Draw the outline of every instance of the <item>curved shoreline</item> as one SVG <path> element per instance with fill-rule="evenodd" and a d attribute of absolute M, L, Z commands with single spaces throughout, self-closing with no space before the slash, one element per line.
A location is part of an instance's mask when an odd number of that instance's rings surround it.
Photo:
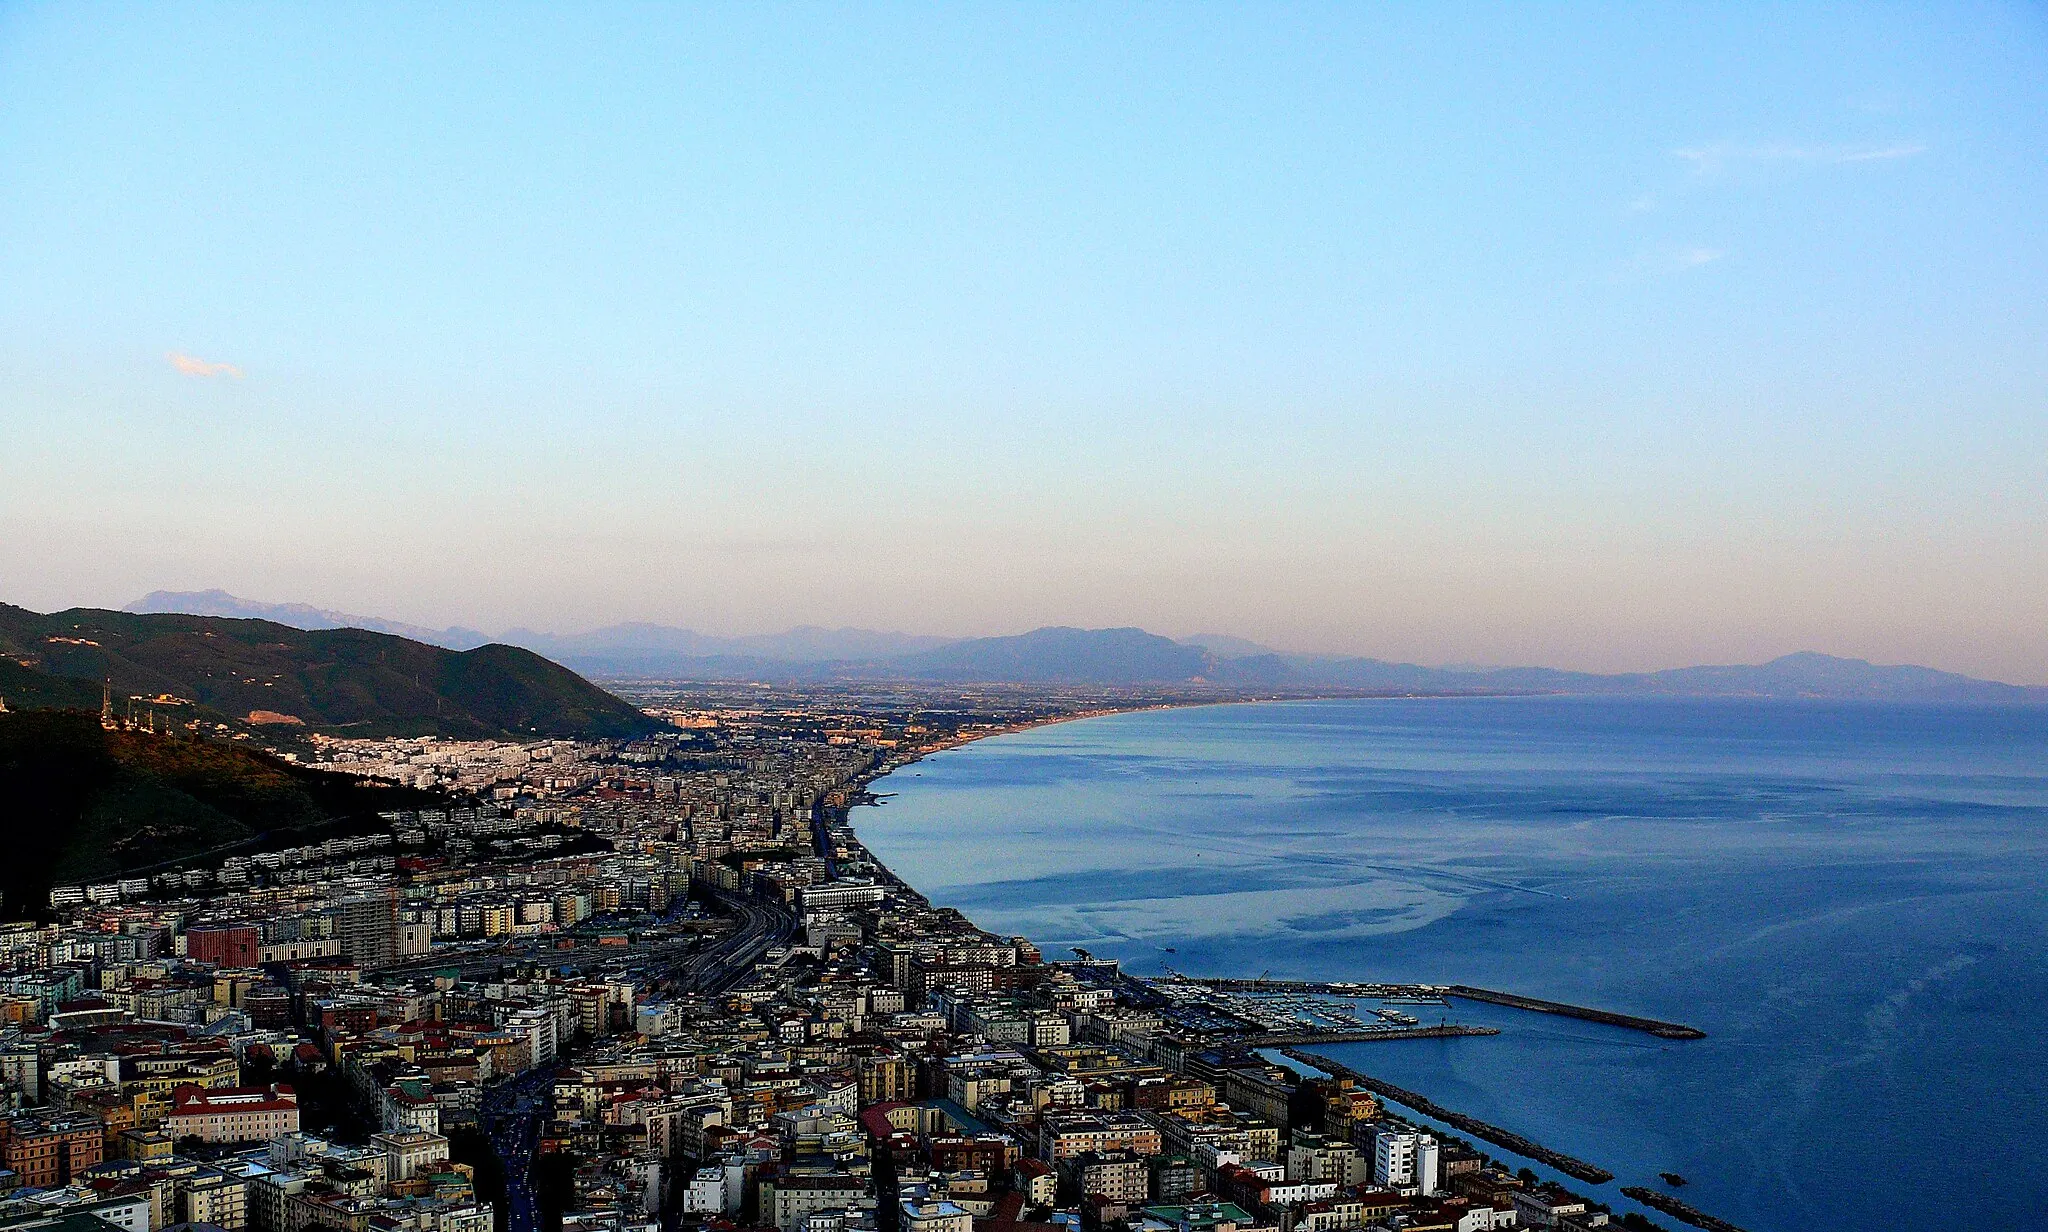
<path fill-rule="evenodd" d="M 1509 1152 L 1550 1167 L 1581 1182 L 1604 1186 L 1617 1180 L 1609 1169 L 1543 1145 L 1515 1132 L 1445 1107 L 1417 1092 L 1362 1073 L 1319 1053 L 1306 1051 L 1292 1045 L 1357 1042 L 1353 1039 L 1273 1038 L 1250 1046 L 1270 1047 L 1293 1060 L 1339 1077 L 1348 1077 L 1385 1098 Z M 854 833 L 852 809 L 861 804 L 879 805 L 883 797 L 869 790 L 871 784 L 932 754 L 963 746 L 991 736 L 1014 734 L 1053 724 L 1145 710 L 1190 709 L 1200 706 L 1305 701 L 1368 700 L 1320 697 L 1160 704 L 1096 710 L 1019 724 L 916 752 L 899 760 L 886 759 L 863 777 L 843 816 L 848 833 Z M 1704 1039 L 1705 1033 L 1690 1026 L 1488 989 L 1457 985 L 1443 987 L 1451 995 L 1533 1013 L 1553 1014 L 1641 1031 L 1669 1040 Z M 1673 1202 L 1643 1202 L 1646 1207 L 1711 1228 L 1742 1232 L 1734 1225 Z M 930 907 L 932 901 L 899 876 L 854 834 L 855 840 L 878 875 Z M 1442 1037 L 1499 1033 L 1493 1028 L 1441 1027 L 1391 1033 L 1386 1038 Z M 1239 979 L 1195 977 L 1195 983 L 1248 984 Z M 1262 981 L 1257 983 L 1294 984 L 1302 981 Z M 1625 1196 L 1639 1201 L 1635 1186 Z"/>
<path fill-rule="evenodd" d="M 1059 724 L 1142 712 L 1321 701 L 1379 700 L 1423 700 L 1434 697 L 1519 697 L 1525 694 L 1388 695 L 1253 698 L 1207 701 L 1164 702 L 1131 707 L 1108 707 L 1019 723 L 921 749 L 899 760 L 887 757 L 871 771 L 857 777 L 855 789 L 847 804 L 845 824 L 852 829 L 852 808 L 865 805 L 879 807 L 886 797 L 871 790 L 871 785 L 928 757 L 999 736 L 1013 735 Z M 1707 1033 L 1690 1025 L 1487 988 L 1457 983 L 1440 986 L 1450 995 L 1528 1012 L 1572 1018 L 1642 1032 L 1667 1040 L 1684 1041 L 1707 1039 Z M 863 842 L 864 854 L 887 879 L 929 904 L 930 899 L 892 870 Z M 1196 977 L 1196 981 L 1222 987 L 1255 982 L 1227 977 Z M 1325 986 L 1329 981 L 1261 980 L 1256 983 L 1277 986 Z"/>
<path fill-rule="evenodd" d="M 1592 696 L 1561 693 L 1501 692 L 1433 693 L 1360 692 L 1356 693 L 1318 693 L 1290 696 L 1255 696 L 1159 701 L 1127 705 L 1112 705 L 1021 722 L 925 746 L 899 760 L 885 757 L 881 767 L 859 778 L 859 791 L 866 794 L 867 784 L 931 756 L 987 740 L 1056 725 L 1127 714 L 1179 710 L 1347 701 L 1412 701 L 1498 699 Z"/>

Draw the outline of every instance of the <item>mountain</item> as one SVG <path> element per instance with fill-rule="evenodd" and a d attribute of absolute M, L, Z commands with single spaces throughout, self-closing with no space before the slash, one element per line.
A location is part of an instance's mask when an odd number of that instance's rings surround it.
<path fill-rule="evenodd" d="M 42 912 L 51 885 L 102 879 L 237 844 L 289 846 L 370 827 L 380 810 L 415 806 L 438 799 L 429 793 L 300 768 L 248 747 L 227 742 L 102 730 L 96 716 L 71 712 L 17 712 L 0 715 L 0 839 L 9 857 L 0 863 L 0 919 Z"/>
<path fill-rule="evenodd" d="M 325 609 L 302 603 L 272 603 L 245 599 L 217 588 L 200 591 L 154 591 L 121 609 L 134 614 L 188 614 L 264 620 L 304 630 L 359 628 L 457 650 L 470 650 L 494 641 L 522 647 L 581 671 L 619 676 L 672 674 L 687 677 L 789 677 L 792 664 L 805 665 L 795 674 L 810 677 L 817 665 L 886 659 L 947 645 L 959 639 L 859 629 L 799 626 L 780 633 L 722 636 L 651 623 L 622 623 L 579 634 L 557 634 L 516 627 L 495 639 L 480 631 L 461 627 L 434 629 L 386 619 Z"/>
<path fill-rule="evenodd" d="M 2014 686 L 1911 665 L 1887 666 L 1804 651 L 1757 665 L 1699 666 L 1655 672 L 1606 675 L 1535 667 L 1429 667 L 1362 657 L 1281 653 L 1243 638 L 1209 632 L 1174 641 L 1136 629 L 1045 628 L 1014 636 L 956 639 L 857 629 L 801 626 L 782 633 L 723 636 L 649 623 L 626 623 L 568 636 L 515 628 L 499 640 L 594 675 L 660 677 L 682 680 L 759 680 L 793 684 L 848 679 L 928 679 L 993 682 L 1125 685 L 1202 682 L 1240 688 L 1434 694 L 1537 693 L 1847 698 L 1923 701 L 2048 703 L 2048 689 Z M 486 642 L 485 634 L 463 629 L 432 630 L 296 604 L 262 604 L 213 590 L 197 592 L 155 592 L 129 606 L 131 611 L 188 611 L 206 615 L 254 617 L 313 632 L 351 626 L 463 650 Z M 27 693 L 0 668 L 0 698 Z"/>
<path fill-rule="evenodd" d="M 1361 658 L 1272 655 L 1230 660 L 1218 665 L 1216 679 L 1233 684 L 1299 688 L 1323 687 L 1425 693 L 1549 693 L 1609 695 L 1858 699 L 1921 702 L 2048 703 L 2048 689 L 2010 685 L 1917 666 L 1887 666 L 1804 651 L 1757 665 L 1699 666 L 1653 672 L 1605 675 L 1544 668 L 1440 669 Z"/>
<path fill-rule="evenodd" d="M 126 612 L 141 614 L 186 614 L 264 620 L 306 630 L 354 628 L 386 633 L 455 650 L 469 650 L 489 643 L 492 639 L 477 630 L 455 627 L 438 630 L 394 621 L 327 610 L 300 603 L 268 603 L 243 599 L 218 588 L 193 592 L 155 591 L 121 609 Z"/>
<path fill-rule="evenodd" d="M 1652 691 L 1702 695 L 1803 696 L 1918 701 L 2048 701 L 2048 689 L 2016 686 L 1918 666 L 1887 666 L 1812 652 L 1790 654 L 1757 666 L 1706 666 L 1665 670 L 1641 677 Z"/>
<path fill-rule="evenodd" d="M 1236 659 L 1275 655 L 1279 653 L 1271 648 L 1243 638 L 1222 634 L 1206 633 L 1183 637 L 1178 640 L 1184 644 L 1202 648 L 1222 659 Z"/>
<path fill-rule="evenodd" d="M 686 629 L 643 623 L 627 623 L 580 634 L 560 635 L 517 629 L 506 632 L 502 641 L 522 646 L 580 669 L 606 675 L 658 675 L 674 673 L 699 677 L 708 666 L 728 676 L 781 678 L 789 674 L 790 665 L 818 665 L 887 659 L 945 646 L 954 639 L 848 628 L 830 629 L 802 625 L 783 633 L 734 636 L 707 635 Z"/>
<path fill-rule="evenodd" d="M 1933 702 L 2048 703 L 2048 689 L 2019 687 L 1915 666 L 1885 666 L 1808 652 L 1754 665 L 1691 667 L 1651 673 L 1599 674 L 1536 667 L 1440 668 L 1361 657 L 1279 653 L 1244 639 L 1212 634 L 1176 641 L 1134 628 L 1096 629 L 1050 627 L 1012 636 L 965 639 L 903 653 L 890 653 L 900 636 L 834 630 L 805 643 L 797 632 L 748 638 L 714 638 L 645 624 L 540 642 L 573 666 L 595 672 L 706 680 L 762 680 L 797 684 L 839 680 L 928 680 L 1129 686 L 1180 684 L 1307 693 L 1322 691 L 1436 695 L 1524 693 L 1589 695 L 1799 697 Z"/>
<path fill-rule="evenodd" d="M 0 653 L 31 673 L 25 680 L 54 677 L 76 682 L 109 681 L 119 696 L 171 696 L 241 722 L 273 723 L 349 735 L 436 734 L 453 737 L 625 737 L 660 729 L 657 722 L 572 672 L 525 649 L 494 644 L 457 652 L 391 635 L 352 628 L 303 630 L 270 621 L 172 614 L 137 614 L 81 608 L 47 615 L 0 603 Z"/>
<path fill-rule="evenodd" d="M 1209 652 L 1134 628 L 1091 630 L 1049 626 L 1022 635 L 971 639 L 916 654 L 899 657 L 879 666 L 882 672 L 909 678 L 1002 682 L 1138 684 L 1188 681 L 1205 678 L 1216 662 Z"/>

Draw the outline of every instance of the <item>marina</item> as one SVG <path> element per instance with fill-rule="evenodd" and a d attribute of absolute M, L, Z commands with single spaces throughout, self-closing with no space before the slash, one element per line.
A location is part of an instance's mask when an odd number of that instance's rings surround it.
<path fill-rule="evenodd" d="M 1246 1047 L 1275 1047 L 1294 1044 L 1367 1042 L 1382 1040 L 1498 1035 L 1500 1028 L 1454 1022 L 1449 1018 L 1450 1003 L 1420 987 L 1201 979 L 1175 974 L 1163 977 L 1113 976 L 1126 991 L 1146 1000 L 1174 1027 L 1220 1042 Z M 1427 1007 L 1440 1009 L 1439 1022 L 1429 1024 L 1408 1009 Z"/>
<path fill-rule="evenodd" d="M 1569 1017 L 1643 1032 L 1665 1039 L 1694 1040 L 1707 1038 L 1705 1032 L 1687 1025 L 1461 984 L 1445 985 L 1310 981 L 1176 976 L 1158 983 L 1198 985 L 1218 993 L 1269 999 L 1278 1004 L 1299 1008 L 1313 1006 L 1318 998 L 1373 1000 L 1384 1006 L 1431 1007 L 1449 1011 L 1453 997 L 1534 1012 Z M 1398 1011 L 1373 1011 L 1382 1021 L 1399 1022 Z"/>

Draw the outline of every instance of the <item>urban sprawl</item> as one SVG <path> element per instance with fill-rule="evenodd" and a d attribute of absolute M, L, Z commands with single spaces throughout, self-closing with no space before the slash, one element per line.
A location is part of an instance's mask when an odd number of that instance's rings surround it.
<path fill-rule="evenodd" d="M 1429 1003 L 1430 990 L 1323 987 L 1316 993 L 1132 975 L 1080 951 L 1061 960 L 930 903 L 868 854 L 847 822 L 872 779 L 924 754 L 978 736 L 1124 703 L 1115 698 L 1012 693 L 782 695 L 769 690 L 675 690 L 636 697 L 673 730 L 631 742 L 310 739 L 291 754 L 303 764 L 439 791 L 448 807 L 387 812 L 373 831 L 52 891 L 49 917 L 0 927 L 0 1229 L 154 1232 L 179 1224 L 252 1232 L 665 1232 L 699 1228 L 823 1232 L 1310 1232 L 1602 1227 L 1605 1209 L 1390 1110 L 1353 1079 L 1278 1063 L 1278 1047 L 1433 1031 L 1400 1006 Z"/>

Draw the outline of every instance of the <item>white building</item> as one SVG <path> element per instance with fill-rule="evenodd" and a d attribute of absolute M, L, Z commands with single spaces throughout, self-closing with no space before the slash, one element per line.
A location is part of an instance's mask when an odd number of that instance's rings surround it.
<path fill-rule="evenodd" d="M 682 1197 L 682 1210 L 684 1214 L 720 1215 L 729 1213 L 725 1203 L 725 1176 L 723 1167 L 705 1167 L 698 1169 Z"/>
<path fill-rule="evenodd" d="M 1380 1187 L 1408 1196 L 1431 1196 L 1436 1192 L 1439 1178 L 1439 1146 L 1432 1136 L 1409 1128 L 1383 1123 L 1375 1129 L 1373 1181 Z"/>

